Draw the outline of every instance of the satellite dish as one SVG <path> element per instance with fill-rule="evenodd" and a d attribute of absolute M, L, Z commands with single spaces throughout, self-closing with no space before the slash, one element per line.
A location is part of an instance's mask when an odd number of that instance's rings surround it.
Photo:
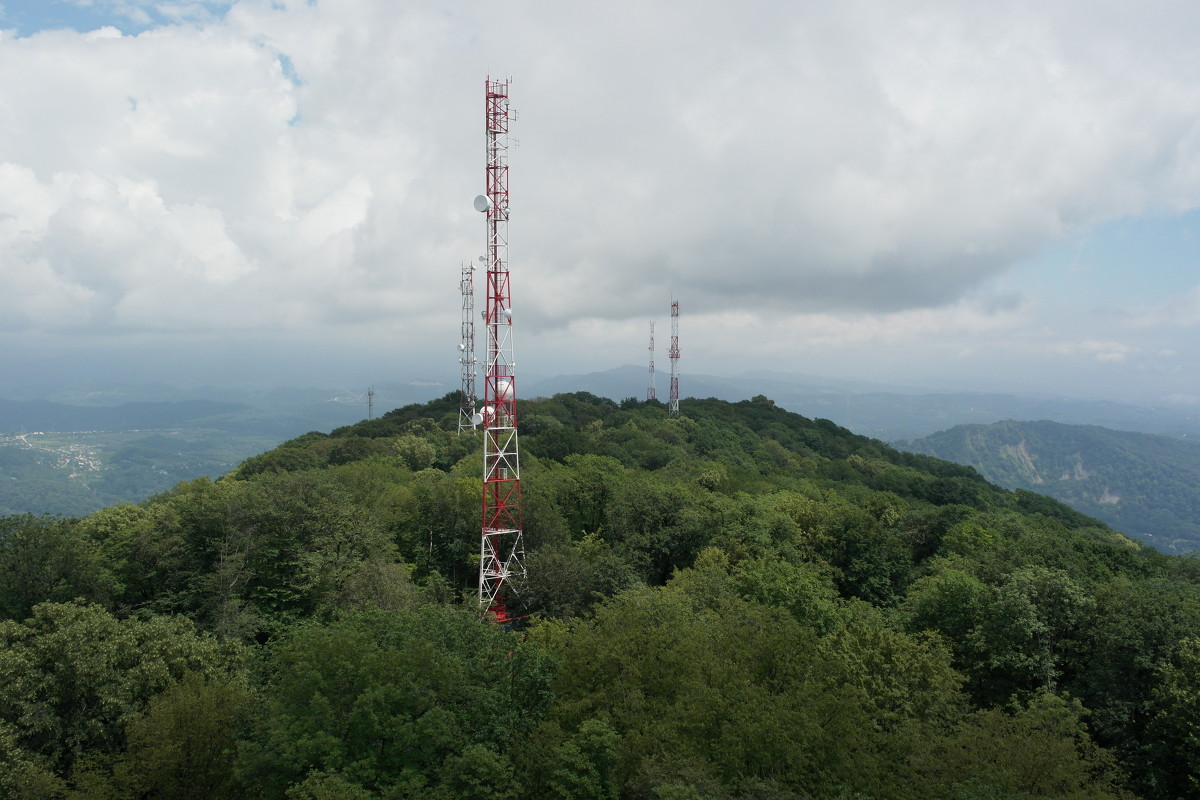
<path fill-rule="evenodd" d="M 511 322 L 513 314 L 512 309 L 508 308 L 503 311 L 503 315 L 506 321 Z"/>
<path fill-rule="evenodd" d="M 493 205 L 492 201 L 486 195 L 479 195 L 473 200 L 473 205 L 476 210 L 482 213 L 489 211 Z"/>
<path fill-rule="evenodd" d="M 465 351 L 465 345 L 460 343 L 457 348 L 461 351 Z"/>
<path fill-rule="evenodd" d="M 478 261 L 482 263 L 486 261 L 486 256 L 482 254 L 478 256 Z"/>
<path fill-rule="evenodd" d="M 476 426 L 482 423 L 483 419 L 483 414 L 479 413 L 474 413 L 471 417 L 471 421 L 472 425 Z"/>
<path fill-rule="evenodd" d="M 496 389 L 499 400 L 508 401 L 513 399 L 514 395 L 513 386 L 511 382 L 502 378 L 496 385 Z"/>

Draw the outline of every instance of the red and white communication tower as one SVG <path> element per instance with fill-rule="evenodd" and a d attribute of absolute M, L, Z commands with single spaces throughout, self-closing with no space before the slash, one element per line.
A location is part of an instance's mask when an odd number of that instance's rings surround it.
<path fill-rule="evenodd" d="M 509 80 L 492 80 L 489 75 L 485 82 L 486 166 L 486 193 L 475 198 L 474 207 L 486 216 L 487 233 L 486 308 L 483 314 L 486 336 L 483 405 L 477 416 L 484 429 L 482 531 L 479 582 L 479 603 L 502 623 L 509 621 L 506 586 L 512 576 L 524 576 L 516 399 L 512 331 L 512 313 L 508 256 L 509 182 L 508 172 Z"/>
<path fill-rule="evenodd" d="M 678 362 L 680 355 L 678 339 L 679 307 L 678 301 L 673 301 L 671 306 L 672 328 L 669 356 L 671 362 L 670 385 L 670 394 L 668 412 L 668 416 L 677 416 L 679 403 Z"/>
<path fill-rule="evenodd" d="M 654 334 L 655 322 L 650 320 L 649 355 L 649 371 L 648 384 L 646 396 L 647 401 L 651 401 L 656 400 L 656 389 L 655 366 L 654 360 L 655 352 L 655 345 Z"/>
<path fill-rule="evenodd" d="M 461 340 L 459 346 L 461 382 L 460 399 L 460 410 L 458 428 L 460 434 L 465 430 L 474 429 L 478 423 L 476 408 L 477 401 L 475 383 L 477 371 L 477 361 L 475 352 L 474 281 L 475 266 L 469 264 L 463 266 L 460 287 L 462 298 Z"/>

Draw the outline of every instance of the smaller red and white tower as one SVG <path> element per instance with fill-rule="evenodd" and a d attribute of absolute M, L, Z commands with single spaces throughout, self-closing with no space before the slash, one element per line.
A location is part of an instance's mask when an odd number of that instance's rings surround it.
<path fill-rule="evenodd" d="M 669 353 L 669 357 L 671 361 L 670 384 L 670 394 L 668 412 L 668 416 L 677 416 L 679 403 L 678 362 L 680 355 L 678 336 L 679 317 L 680 313 L 678 301 L 673 301 L 671 307 L 672 329 Z"/>
<path fill-rule="evenodd" d="M 652 401 L 656 399 L 655 352 L 655 341 L 654 336 L 655 322 L 650 320 L 649 353 L 649 370 L 648 385 L 646 395 L 646 401 Z"/>

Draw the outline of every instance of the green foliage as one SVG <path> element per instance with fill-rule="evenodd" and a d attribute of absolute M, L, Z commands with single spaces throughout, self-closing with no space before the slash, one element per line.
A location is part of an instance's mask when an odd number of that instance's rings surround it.
<path fill-rule="evenodd" d="M 314 771 L 303 780 L 289 788 L 286 794 L 287 800 L 373 800 L 377 795 L 337 774 L 329 774 L 319 771 Z"/>
<path fill-rule="evenodd" d="M 1178 652 L 1160 668 L 1160 680 L 1152 696 L 1153 708 L 1157 713 L 1153 715 L 1149 740 L 1152 755 L 1170 758 L 1174 763 L 1174 768 L 1162 770 L 1155 774 L 1155 789 L 1168 796 L 1188 797 L 1200 794 L 1200 638 L 1188 638 L 1180 642 Z"/>
<path fill-rule="evenodd" d="M 126 724 L 126 750 L 114 768 L 115 784 L 130 796 L 160 798 L 164 800 L 201 800 L 229 796 L 234 790 L 234 768 L 240 730 L 240 718 L 251 700 L 248 691 L 239 679 L 222 675 L 206 676 L 197 672 L 189 672 L 179 681 L 151 699 L 144 710 Z"/>
<path fill-rule="evenodd" d="M 187 553 L 178 515 L 166 504 L 139 506 L 124 504 L 103 509 L 80 521 L 74 528 L 74 536 L 97 550 L 104 566 L 114 577 L 118 593 L 113 605 L 127 609 L 147 609 L 162 613 L 173 613 L 186 607 L 189 574 L 194 566 L 187 561 Z"/>
<path fill-rule="evenodd" d="M 1017 691 L 1054 691 L 1060 683 L 1065 663 L 1069 663 L 1069 651 L 1074 645 L 1072 637 L 1095 603 L 1066 573 L 1038 566 L 1028 566 L 1015 571 L 998 587 L 983 612 L 981 621 L 969 635 L 977 639 L 974 647 L 987 658 L 977 685 L 981 698 L 999 703 Z"/>
<path fill-rule="evenodd" d="M 1048 693 L 1034 696 L 1027 705 L 978 711 L 963 718 L 951 735 L 927 742 L 928 750 L 913 758 L 914 782 L 925 782 L 950 793 L 925 795 L 959 798 L 1057 798 L 1063 800 L 1104 800 L 1131 797 L 1121 786 L 1121 774 L 1111 756 L 1092 742 L 1084 727 L 1081 707 Z"/>
<path fill-rule="evenodd" d="M 116 579 L 106 567 L 95 543 L 76 534 L 71 521 L 53 518 L 24 515 L 13 517 L 0 517 L 0 619 L 21 619 L 28 615 L 36 604 L 47 601 L 64 602 L 78 597 L 99 602 L 107 602 L 117 590 Z"/>
<path fill-rule="evenodd" d="M 468 772 L 466 765 L 498 767 L 504 756 L 485 750 L 494 743 L 504 744 L 531 728 L 545 702 L 545 667 L 534 651 L 518 646 L 510 635 L 462 609 L 427 604 L 407 611 L 370 611 L 349 613 L 330 623 L 298 625 L 270 647 L 266 655 L 262 706 L 244 769 L 258 777 L 267 797 L 282 797 L 289 786 L 305 781 L 314 770 L 374 792 L 427 781 L 432 796 L 466 787 L 498 780 L 495 774 Z M 498 792 L 507 784 L 502 781 L 491 785 Z"/>
<path fill-rule="evenodd" d="M 191 672 L 219 676 L 238 664 L 237 652 L 198 632 L 185 619 L 159 617 L 119 620 L 95 605 L 46 603 L 33 607 L 32 616 L 23 622 L 0 622 L 0 721 L 19 731 L 18 745 L 63 775 L 85 756 L 116 753 L 123 747 L 125 726 L 135 719 L 151 698 Z"/>
<path fill-rule="evenodd" d="M 480 436 L 458 432 L 456 394 L 332 432 L 307 434 L 246 462 L 228 479 L 188 481 L 138 506 L 118 504 L 80 520 L 21 517 L 0 520 L 0 758 L 0 793 L 20 797 L 455 798 L 459 797 L 792 799 L 1123 797 L 1126 787 L 1151 800 L 1171 800 L 1197 791 L 1178 771 L 1196 762 L 1195 642 L 1200 641 L 1200 561 L 1159 555 L 1044 497 L 998 489 L 969 468 L 896 450 L 823 421 L 788 413 L 762 397 L 741 403 L 688 400 L 675 418 L 660 403 L 613 402 L 578 393 L 521 403 L 522 496 L 526 575 L 510 580 L 511 631 L 481 620 L 474 602 L 479 553 Z"/>
<path fill-rule="evenodd" d="M 63 797 L 66 791 L 66 784 L 48 765 L 46 759 L 25 749 L 20 743 L 21 729 L 6 720 L 0 720 L 0 789 L 0 796 L 17 800 L 44 800 Z"/>
<path fill-rule="evenodd" d="M 839 596 L 828 567 L 809 562 L 793 564 L 772 557 L 740 562 L 733 571 L 734 586 L 741 597 L 764 605 L 788 610 L 799 622 L 814 626 L 818 631 L 825 632 L 832 628 L 837 618 Z"/>
<path fill-rule="evenodd" d="M 636 572 L 605 541 L 595 534 L 587 534 L 577 543 L 565 543 L 547 546 L 530 553 L 526 561 L 527 576 L 517 582 L 517 589 L 528 610 L 553 618 L 567 618 L 585 615 L 594 604 L 637 583 Z"/>
<path fill-rule="evenodd" d="M 614 768 L 627 792 L 673 792 L 710 783 L 731 791 L 753 776 L 797 793 L 831 797 L 843 789 L 880 787 L 913 743 L 906 732 L 938 725 L 955 711 L 958 680 L 940 646 L 888 631 L 876 617 L 852 613 L 826 637 L 783 610 L 741 600 L 732 592 L 734 579 L 720 570 L 719 559 L 694 572 L 685 572 L 664 588 L 631 590 L 601 605 L 592 621 L 573 625 L 568 636 L 547 634 L 547 644 L 560 660 L 551 719 L 565 731 L 582 730 L 589 720 L 604 719 L 621 739 Z M 547 757 L 561 759 L 573 754 L 561 750 Z"/>
<path fill-rule="evenodd" d="M 530 749 L 533 762 L 527 770 L 533 778 L 526 789 L 530 796 L 558 800 L 616 800 L 621 790 L 616 768 L 621 738 L 608 722 L 600 719 L 586 719 L 578 726 L 578 730 L 568 735 L 554 724 L 545 725 L 538 733 L 536 750 Z"/>

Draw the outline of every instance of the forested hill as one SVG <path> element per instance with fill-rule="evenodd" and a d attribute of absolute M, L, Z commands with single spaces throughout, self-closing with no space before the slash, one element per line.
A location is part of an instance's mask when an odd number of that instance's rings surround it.
<path fill-rule="evenodd" d="M 907 449 L 971 466 L 999 485 L 1041 492 L 1062 501 L 1166 552 L 1200 551 L 1200 443 L 1191 440 L 1121 431 L 1091 425 L 1068 425 L 1050 421 L 1020 422 L 1010 420 L 989 425 L 963 425 L 902 445 Z"/>
<path fill-rule="evenodd" d="M 478 563 L 481 451 L 479 432 L 458 433 L 455 395 L 331 432 L 307 434 L 250 460 L 221 481 L 193 480 L 138 505 L 113 506 L 79 520 L 10 516 L 0 524 L 0 796 L 20 798 L 276 798 L 280 800 L 448 798 L 979 800 L 1196 797 L 1200 759 L 1200 561 L 1155 553 L 1049 497 L 994 487 L 969 468 L 908 452 L 778 408 L 765 397 L 737 403 L 685 400 L 673 419 L 661 403 L 612 402 L 580 392 L 521 402 L 522 495 L 527 571 L 508 604 L 520 621 L 507 628 L 480 619 L 473 595 Z"/>

